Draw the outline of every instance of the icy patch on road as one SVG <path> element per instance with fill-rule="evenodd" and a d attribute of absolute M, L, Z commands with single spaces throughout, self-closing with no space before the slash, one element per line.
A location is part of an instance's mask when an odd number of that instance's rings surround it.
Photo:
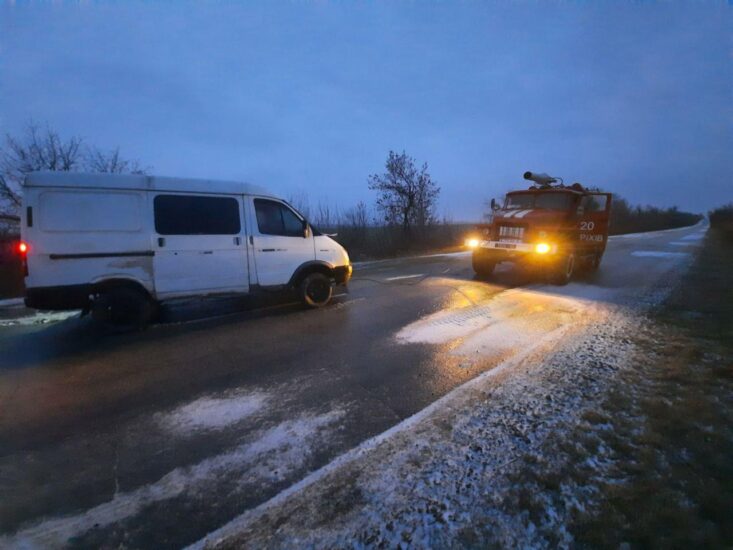
<path fill-rule="evenodd" d="M 92 529 L 99 529 L 128 519 L 154 505 L 187 494 L 192 495 L 211 492 L 217 484 L 223 484 L 227 493 L 238 490 L 247 495 L 285 479 L 304 468 L 310 456 L 319 450 L 335 426 L 346 414 L 346 410 L 335 408 L 327 413 L 318 415 L 304 415 L 296 419 L 286 421 L 260 433 L 257 438 L 241 445 L 228 452 L 208 458 L 196 464 L 177 468 L 155 482 L 129 492 L 115 494 L 111 500 L 78 515 L 47 520 L 8 537 L 0 537 L 0 547 L 10 548 L 65 547 L 72 538 L 81 536 Z"/>
<path fill-rule="evenodd" d="M 167 430 L 180 435 L 184 435 L 203 430 L 221 430 L 239 422 L 256 413 L 264 407 L 269 398 L 268 394 L 260 393 L 250 393 L 248 394 L 240 394 L 224 397 L 203 397 L 167 413 L 157 415 L 157 423 L 162 427 Z"/>
<path fill-rule="evenodd" d="M 689 256 L 689 253 L 685 252 L 654 251 L 645 251 L 635 251 L 631 252 L 631 255 L 637 257 L 664 258 L 681 258 Z"/>
<path fill-rule="evenodd" d="M 693 246 L 697 245 L 697 243 L 688 241 L 687 242 L 681 241 L 674 241 L 669 243 L 670 245 L 675 246 Z"/>
<path fill-rule="evenodd" d="M 15 326 L 44 325 L 62 321 L 79 315 L 80 311 L 76 310 L 74 311 L 60 311 L 38 312 L 32 315 L 11 319 L 0 320 L 0 327 Z"/>
<path fill-rule="evenodd" d="M 488 302 L 455 310 L 440 311 L 422 318 L 401 329 L 395 336 L 399 343 L 418 343 L 443 344 L 455 341 L 456 345 L 450 352 L 455 355 L 481 357 L 494 355 L 500 357 L 511 351 L 516 351 L 537 341 L 547 334 L 571 323 L 580 313 L 589 309 L 589 304 L 578 297 L 569 297 L 533 290 L 520 289 L 503 292 Z M 576 294 L 582 295 L 588 290 L 577 284 Z"/>

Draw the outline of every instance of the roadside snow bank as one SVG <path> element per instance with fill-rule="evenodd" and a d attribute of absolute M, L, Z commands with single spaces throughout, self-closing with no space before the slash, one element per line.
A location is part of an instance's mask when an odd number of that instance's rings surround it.
<path fill-rule="evenodd" d="M 10 319 L 0 319 L 0 327 L 17 326 L 42 325 L 63 321 L 72 317 L 79 315 L 80 311 L 39 311 L 31 315 Z"/>

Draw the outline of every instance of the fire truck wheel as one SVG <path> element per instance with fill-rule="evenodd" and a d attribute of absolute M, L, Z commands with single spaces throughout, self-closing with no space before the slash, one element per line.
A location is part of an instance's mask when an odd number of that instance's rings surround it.
<path fill-rule="evenodd" d="M 597 271 L 600 265 L 602 257 L 602 253 L 596 253 L 591 259 L 588 264 L 588 270 L 589 272 L 593 272 Z"/>
<path fill-rule="evenodd" d="M 576 260 L 574 253 L 570 252 L 561 259 L 552 278 L 554 284 L 563 286 L 568 284 L 572 278 L 575 270 Z"/>
<path fill-rule="evenodd" d="M 493 261 L 478 257 L 478 258 L 474 255 L 472 259 L 473 270 L 479 277 L 483 278 L 487 278 L 491 276 L 494 270 L 496 264 Z"/>

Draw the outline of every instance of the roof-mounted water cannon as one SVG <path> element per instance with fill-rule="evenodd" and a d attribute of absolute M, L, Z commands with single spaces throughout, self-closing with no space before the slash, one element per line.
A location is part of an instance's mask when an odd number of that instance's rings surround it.
<path fill-rule="evenodd" d="M 551 176 L 545 173 L 535 173 L 528 171 L 523 174 L 524 179 L 532 181 L 541 187 L 550 187 L 553 183 L 557 183 L 558 179 L 562 185 L 562 178 L 556 177 Z"/>

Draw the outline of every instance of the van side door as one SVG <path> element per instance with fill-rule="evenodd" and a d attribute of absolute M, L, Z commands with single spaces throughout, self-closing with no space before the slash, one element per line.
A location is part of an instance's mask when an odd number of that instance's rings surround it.
<path fill-rule="evenodd" d="M 582 196 L 578 210 L 578 245 L 581 250 L 587 252 L 601 252 L 605 249 L 608 236 L 611 199 L 611 193 L 590 193 Z"/>
<path fill-rule="evenodd" d="M 306 262 L 315 260 L 315 246 L 312 232 L 306 220 L 285 203 L 274 199 L 253 197 L 251 202 L 254 213 L 251 234 L 258 284 L 264 286 L 286 285 L 299 266 Z"/>
<path fill-rule="evenodd" d="M 249 288 L 242 201 L 242 197 L 160 192 L 153 195 L 154 234 L 154 276 L 157 295 L 162 298 L 200 294 L 229 293 L 246 293 Z"/>

